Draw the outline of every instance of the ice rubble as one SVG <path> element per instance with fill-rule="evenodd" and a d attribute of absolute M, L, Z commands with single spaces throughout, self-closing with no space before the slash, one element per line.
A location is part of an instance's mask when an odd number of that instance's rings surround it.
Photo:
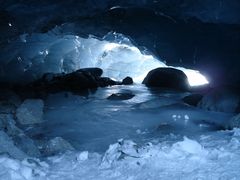
<path fill-rule="evenodd" d="M 239 168 L 240 164 L 238 160 L 240 157 L 240 146 L 238 129 L 228 132 L 232 135 L 227 137 L 225 132 L 220 132 L 226 136 L 217 135 L 216 137 L 207 136 L 203 136 L 197 141 L 190 139 L 186 137 L 182 140 L 172 143 L 166 141 L 163 143 L 148 143 L 140 147 L 130 140 L 123 140 L 111 145 L 104 155 L 92 153 L 86 151 L 82 152 L 70 152 L 60 155 L 50 157 L 42 161 L 35 159 L 26 159 L 21 161 L 13 159 L 4 155 L 0 155 L 0 179 L 24 179 L 29 180 L 34 179 L 38 180 L 47 179 L 57 179 L 61 180 L 72 179 L 87 179 L 111 180 L 115 179 L 122 180 L 167 179 L 207 179 L 239 179 Z"/>
<path fill-rule="evenodd" d="M 39 157 L 40 153 L 33 140 L 28 137 L 24 132 L 24 131 L 16 126 L 16 123 L 13 117 L 13 115 L 7 114 L 0 114 L 0 153 L 4 153 L 8 152 L 8 154 L 15 158 L 20 159 L 22 159 L 28 156 Z"/>
<path fill-rule="evenodd" d="M 122 34 L 110 33 L 101 39 L 91 36 L 84 38 L 72 35 L 55 35 L 54 31 L 44 34 L 37 33 L 21 35 L 19 39 L 8 44 L 8 46 L 0 56 L 5 61 L 1 62 L 2 67 L 0 78 L 15 81 L 21 80 L 28 81 L 38 78 L 47 72 L 52 72 L 56 73 L 65 72 L 71 72 L 80 68 L 93 67 L 97 67 L 102 68 L 104 72 L 103 76 L 110 77 L 117 80 L 121 80 L 127 76 L 129 76 L 133 78 L 135 82 L 141 82 L 149 71 L 158 67 L 164 67 L 168 66 L 159 60 L 150 53 L 140 51 L 140 49 L 133 45 L 129 39 Z M 189 79 L 189 83 L 193 86 L 207 84 L 208 82 L 206 78 L 198 71 L 177 67 L 175 67 L 185 72 Z M 15 72 L 14 74 L 8 74 L 9 70 Z M 15 78 L 19 76 L 19 80 Z"/>

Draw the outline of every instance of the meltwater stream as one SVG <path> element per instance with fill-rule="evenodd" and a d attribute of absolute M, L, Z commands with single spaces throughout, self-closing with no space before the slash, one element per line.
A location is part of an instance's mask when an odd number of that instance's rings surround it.
<path fill-rule="evenodd" d="M 50 95 L 45 102 L 45 121 L 40 129 L 30 129 L 28 133 L 33 137 L 43 136 L 49 138 L 62 137 L 72 144 L 78 150 L 87 150 L 93 152 L 105 152 L 109 145 L 115 142 L 119 139 L 130 139 L 140 144 L 148 142 L 157 138 L 163 138 L 167 135 L 172 134 L 180 134 L 180 140 L 183 136 L 196 137 L 203 133 L 214 132 L 223 128 L 226 122 L 230 119 L 233 114 L 228 114 L 216 112 L 210 112 L 186 105 L 181 100 L 187 93 L 163 91 L 156 93 L 149 91 L 144 85 L 134 85 L 130 86 L 117 86 L 99 89 L 94 93 L 86 97 L 77 96 L 70 93 L 62 93 Z M 119 101 L 107 99 L 107 97 L 114 93 L 130 93 L 135 95 L 132 99 Z"/>
<path fill-rule="evenodd" d="M 181 98 L 188 94 L 179 92 L 167 91 L 151 91 L 142 85 L 134 85 L 130 86 L 117 86 L 105 88 L 100 88 L 95 92 L 86 97 L 77 96 L 70 93 L 61 93 L 49 96 L 45 103 L 44 118 L 45 122 L 39 126 L 27 129 L 26 133 L 36 140 L 41 141 L 42 138 L 48 138 L 62 137 L 70 143 L 76 149 L 70 152 L 66 152 L 48 157 L 42 157 L 41 160 L 35 158 L 21 161 L 0 156 L 1 171 L 0 175 L 5 178 L 14 177 L 13 179 L 58 179 L 62 180 L 75 179 L 93 180 L 97 179 L 102 180 L 112 180 L 117 179 L 121 180 L 172 179 L 201 179 L 205 180 L 212 179 L 238 179 L 239 175 L 240 141 L 239 142 L 240 132 L 238 128 L 231 131 L 221 130 L 221 128 L 232 116 L 232 114 L 217 112 L 211 112 L 188 106 L 181 101 Z M 124 93 L 131 93 L 135 95 L 132 99 L 121 101 L 107 99 L 108 96 L 117 92 Z"/>

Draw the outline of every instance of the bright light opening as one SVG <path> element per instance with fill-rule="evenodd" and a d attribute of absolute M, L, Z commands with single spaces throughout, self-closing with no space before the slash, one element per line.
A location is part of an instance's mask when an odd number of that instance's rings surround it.
<path fill-rule="evenodd" d="M 104 51 L 110 56 L 103 58 L 108 61 L 106 62 L 108 67 L 101 67 L 104 71 L 104 75 L 108 76 L 117 80 L 120 80 L 126 76 L 131 76 L 136 83 L 141 83 L 146 76 L 148 72 L 155 68 L 162 67 L 170 67 L 172 66 L 168 66 L 151 55 L 146 55 L 141 53 L 141 52 L 137 47 L 131 46 L 124 44 L 111 43 L 107 43 L 104 47 Z M 188 69 L 181 67 L 172 67 L 178 69 L 182 71 L 186 74 L 190 86 L 199 86 L 204 85 L 209 83 L 206 77 L 196 70 Z"/>
<path fill-rule="evenodd" d="M 15 82 L 16 77 L 23 78 L 25 73 L 29 73 L 29 80 L 37 78 L 47 72 L 61 73 L 62 72 L 68 73 L 81 68 L 98 67 L 103 70 L 103 76 L 112 78 L 118 81 L 120 81 L 128 76 L 132 77 L 135 83 L 141 83 L 146 76 L 148 72 L 156 68 L 163 67 L 169 67 L 161 60 L 151 54 L 147 54 L 142 51 L 131 43 L 130 39 L 123 35 L 113 32 L 108 34 L 101 40 L 91 36 L 84 38 L 77 36 L 68 35 L 64 36 L 59 36 L 48 34 L 24 34 L 19 37 L 22 43 L 21 48 L 15 48 L 13 53 L 2 53 L 5 55 L 1 58 L 6 60 L 6 64 L 13 62 L 18 64 L 9 66 L 13 72 L 19 72 L 19 74 L 12 76 L 6 72 L 1 73 L 8 78 L 14 78 Z M 208 84 L 207 79 L 198 71 L 187 69 L 180 67 L 172 67 L 181 70 L 187 75 L 190 86 L 198 86 Z M 19 45 L 18 39 L 15 45 Z M 20 68 L 16 71 L 14 68 Z M 18 63 L 22 63 L 21 67 Z M 11 48 L 12 44 L 8 47 Z M 17 58 L 20 61 L 16 61 Z"/>
<path fill-rule="evenodd" d="M 178 69 L 184 72 L 188 78 L 189 85 L 192 86 L 199 86 L 209 84 L 209 82 L 205 76 L 200 73 L 200 72 L 196 70 L 188 69 L 180 67 L 175 68 Z"/>

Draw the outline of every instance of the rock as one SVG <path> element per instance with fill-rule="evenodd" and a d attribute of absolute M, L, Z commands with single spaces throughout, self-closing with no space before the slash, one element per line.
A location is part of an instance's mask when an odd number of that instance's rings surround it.
<path fill-rule="evenodd" d="M 15 124 L 16 124 L 14 120 L 12 115 L 10 114 L 0 114 L 0 130 L 2 130 L 6 132 L 9 136 L 16 136 L 22 133 L 22 129 L 21 131 L 18 127 L 17 128 Z"/>
<path fill-rule="evenodd" d="M 43 110 L 44 104 L 43 100 L 39 99 L 26 99 L 18 108 L 16 114 L 18 122 L 23 125 L 27 125 L 41 123 L 43 122 Z"/>
<path fill-rule="evenodd" d="M 59 74 L 49 73 L 45 73 L 40 80 L 41 83 L 41 81 L 44 82 L 48 82 L 52 81 L 55 77 L 59 76 Z"/>
<path fill-rule="evenodd" d="M 229 129 L 240 128 L 240 114 L 237 115 L 230 119 L 229 123 L 226 125 L 226 129 Z"/>
<path fill-rule="evenodd" d="M 115 85 L 120 84 L 120 83 L 106 77 L 101 77 L 102 73 L 103 73 L 102 69 L 98 68 L 86 68 L 84 69 L 80 69 L 71 73 L 67 74 L 61 73 L 63 74 L 56 74 L 50 73 L 44 74 L 42 78 L 34 82 L 29 84 L 28 87 L 30 89 L 37 94 L 36 97 L 43 97 L 40 95 L 45 95 L 49 93 L 55 93 L 63 91 L 69 91 L 75 93 L 80 93 L 80 95 L 83 91 L 91 89 L 95 89 L 99 87 L 103 87 Z"/>
<path fill-rule="evenodd" d="M 186 96 L 182 99 L 184 103 L 185 103 L 192 106 L 197 106 L 199 102 L 200 102 L 203 97 L 203 95 L 199 94 L 193 94 Z"/>
<path fill-rule="evenodd" d="M 79 90 L 91 88 L 96 88 L 97 86 L 96 78 L 86 71 L 83 71 L 79 70 L 68 74 L 64 74 L 59 76 L 57 76 L 49 83 L 44 86 L 46 86 L 50 89 L 54 91 L 63 90 L 68 90 L 70 91 Z"/>
<path fill-rule="evenodd" d="M 98 85 L 99 87 L 103 87 L 117 85 L 122 84 L 120 83 L 115 81 L 110 78 L 106 77 L 102 77 L 98 79 Z"/>
<path fill-rule="evenodd" d="M 64 139 L 60 137 L 56 137 L 48 141 L 44 148 L 43 147 L 43 152 L 47 155 L 54 155 L 60 153 L 62 153 L 68 151 L 73 151 L 74 149 L 70 143 Z"/>
<path fill-rule="evenodd" d="M 111 95 L 106 99 L 113 100 L 127 100 L 132 98 L 136 95 L 129 93 L 116 93 Z"/>
<path fill-rule="evenodd" d="M 198 102 L 198 107 L 206 110 L 213 111 L 230 113 L 239 112 L 238 109 L 239 104 L 240 100 L 240 96 L 239 96 L 238 92 L 232 89 L 221 87 L 210 90 L 206 95 L 203 96 L 203 97 L 199 103 Z"/>
<path fill-rule="evenodd" d="M 142 83 L 146 85 L 148 87 L 152 87 L 167 88 L 177 90 L 188 91 L 189 89 L 189 85 L 187 76 L 181 71 L 173 68 L 156 68 L 158 69 L 151 70 L 147 75 L 143 81 Z"/>
<path fill-rule="evenodd" d="M 7 104 L 17 107 L 21 104 L 21 102 L 20 98 L 16 93 L 9 89 L 4 89 L 6 90 L 0 90 L 0 101 L 3 102 L 7 103 Z"/>
<path fill-rule="evenodd" d="M 12 157 L 18 159 L 23 159 L 29 157 L 26 154 L 15 146 L 13 141 L 12 140 L 5 132 L 1 131 L 0 132 L 0 153 L 6 153 L 10 155 Z"/>
<path fill-rule="evenodd" d="M 17 107 L 12 104 L 6 101 L 1 101 L 0 104 L 0 113 L 10 114 L 10 113 L 14 114 L 16 109 L 16 108 Z"/>
<path fill-rule="evenodd" d="M 133 84 L 133 79 L 131 77 L 127 77 L 122 80 L 122 85 L 129 85 Z"/>
<path fill-rule="evenodd" d="M 83 68 L 85 69 L 81 69 L 77 71 L 83 72 L 87 72 L 91 74 L 92 76 L 97 77 L 101 77 L 102 73 L 103 75 L 103 70 L 99 68 Z"/>

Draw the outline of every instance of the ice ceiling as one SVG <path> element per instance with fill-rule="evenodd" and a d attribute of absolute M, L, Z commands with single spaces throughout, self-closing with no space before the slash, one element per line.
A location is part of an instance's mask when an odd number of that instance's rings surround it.
<path fill-rule="evenodd" d="M 47 33 L 23 34 L 16 40 L 10 43 L 2 54 L 0 58 L 3 59 L 1 73 L 1 79 L 5 79 L 12 81 L 27 80 L 31 81 L 40 77 L 45 73 L 49 72 L 58 73 L 64 72 L 67 73 L 81 68 L 96 67 L 102 68 L 104 72 L 103 76 L 107 76 L 116 80 L 120 80 L 128 76 L 132 77 L 136 83 L 140 83 L 150 70 L 160 67 L 167 67 L 167 65 L 150 53 L 146 51 L 142 51 L 137 47 L 133 45 L 129 38 L 121 34 L 111 32 L 104 37 L 100 39 L 96 37 L 92 36 L 85 38 L 73 35 L 57 35 L 52 32 Z M 207 79 L 199 72 L 194 70 L 188 69 L 181 67 L 174 67 L 181 70 L 187 75 L 190 86 L 196 86 L 206 84 L 208 83 Z M 9 71 L 13 72 L 15 73 L 9 73 Z"/>

